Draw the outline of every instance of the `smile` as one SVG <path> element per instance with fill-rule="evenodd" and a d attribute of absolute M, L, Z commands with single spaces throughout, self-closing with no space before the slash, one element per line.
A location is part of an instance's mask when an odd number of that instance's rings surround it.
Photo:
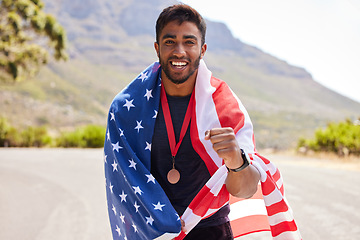
<path fill-rule="evenodd" d="M 179 62 L 171 61 L 171 65 L 177 67 L 182 68 L 180 67 L 184 67 L 188 64 L 185 62 Z"/>

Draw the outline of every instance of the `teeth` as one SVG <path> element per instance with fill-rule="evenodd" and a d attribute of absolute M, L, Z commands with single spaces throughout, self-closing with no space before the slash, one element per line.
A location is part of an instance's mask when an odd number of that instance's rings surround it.
<path fill-rule="evenodd" d="M 177 66 L 184 66 L 187 64 L 184 62 L 172 62 L 172 65 Z"/>

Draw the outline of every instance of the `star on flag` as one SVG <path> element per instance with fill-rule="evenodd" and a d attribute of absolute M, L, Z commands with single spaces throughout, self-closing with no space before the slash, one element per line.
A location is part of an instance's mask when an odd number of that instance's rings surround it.
<path fill-rule="evenodd" d="M 166 205 L 164 204 L 160 204 L 160 202 L 156 203 L 158 204 L 153 204 L 154 206 L 154 210 L 158 210 L 163 211 L 162 208 Z"/>
<path fill-rule="evenodd" d="M 130 101 L 129 102 L 126 98 L 125 100 L 126 102 L 123 106 L 123 107 L 127 107 L 127 108 L 129 112 L 131 107 L 135 107 L 135 105 L 133 103 L 134 99 L 133 99 Z"/>
<path fill-rule="evenodd" d="M 150 98 L 153 98 L 152 94 L 152 90 L 150 90 L 146 89 L 146 94 L 143 96 L 147 98 L 147 102 L 148 100 L 149 102 Z"/>

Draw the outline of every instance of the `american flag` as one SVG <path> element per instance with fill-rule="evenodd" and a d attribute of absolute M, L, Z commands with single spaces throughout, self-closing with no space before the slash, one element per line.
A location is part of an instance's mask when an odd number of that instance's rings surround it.
<path fill-rule="evenodd" d="M 251 121 L 244 107 L 236 96 L 224 82 L 213 77 L 211 73 L 201 59 L 195 89 L 195 106 L 191 123 L 191 138 L 195 149 L 204 161 L 212 177 L 192 201 L 182 216 L 178 215 L 161 187 L 150 172 L 151 150 L 152 138 L 160 100 L 161 83 L 158 76 L 161 70 L 159 63 L 152 64 L 115 97 L 109 110 L 107 131 L 104 147 L 104 155 L 108 210 L 113 239 L 179 239 L 183 239 L 186 235 L 200 220 L 209 216 L 228 203 L 230 198 L 225 186 L 225 180 L 227 176 L 227 170 L 213 149 L 209 141 L 204 140 L 204 132 L 215 127 L 233 127 L 240 146 L 249 154 L 252 164 L 258 169 L 261 175 L 261 183 L 260 194 L 255 195 L 252 199 L 245 199 L 230 200 L 231 208 L 236 207 L 236 211 L 230 213 L 234 234 L 238 236 L 258 231 L 271 230 L 274 239 L 302 239 L 292 216 L 291 210 L 285 199 L 281 175 L 277 168 L 270 162 L 255 152 L 254 138 Z M 181 232 L 181 226 L 180 217 L 185 223 L 186 232 Z"/>

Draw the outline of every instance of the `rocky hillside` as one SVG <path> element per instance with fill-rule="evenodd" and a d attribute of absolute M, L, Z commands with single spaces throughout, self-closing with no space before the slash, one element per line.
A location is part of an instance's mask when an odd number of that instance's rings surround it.
<path fill-rule="evenodd" d="M 44 0 L 47 12 L 52 13 L 65 28 L 68 36 L 70 60 L 64 63 L 51 62 L 35 79 L 18 84 L 0 86 L 0 112 L 17 125 L 40 125 L 45 124 L 57 129 L 89 123 L 105 124 L 107 109 L 113 97 L 119 91 L 142 70 L 157 58 L 152 45 L 155 38 L 155 22 L 158 15 L 164 7 L 177 1 L 151 0 Z M 328 122 L 358 117 L 360 113 L 360 103 L 353 101 L 334 92 L 314 81 L 309 73 L 304 69 L 293 66 L 235 38 L 224 23 L 207 21 L 208 27 L 206 41 L 209 47 L 204 59 L 214 75 L 227 81 L 246 106 L 252 118 L 259 148 L 268 147 L 280 148 L 294 146 L 298 137 L 311 135 L 315 128 L 323 126 Z"/>

